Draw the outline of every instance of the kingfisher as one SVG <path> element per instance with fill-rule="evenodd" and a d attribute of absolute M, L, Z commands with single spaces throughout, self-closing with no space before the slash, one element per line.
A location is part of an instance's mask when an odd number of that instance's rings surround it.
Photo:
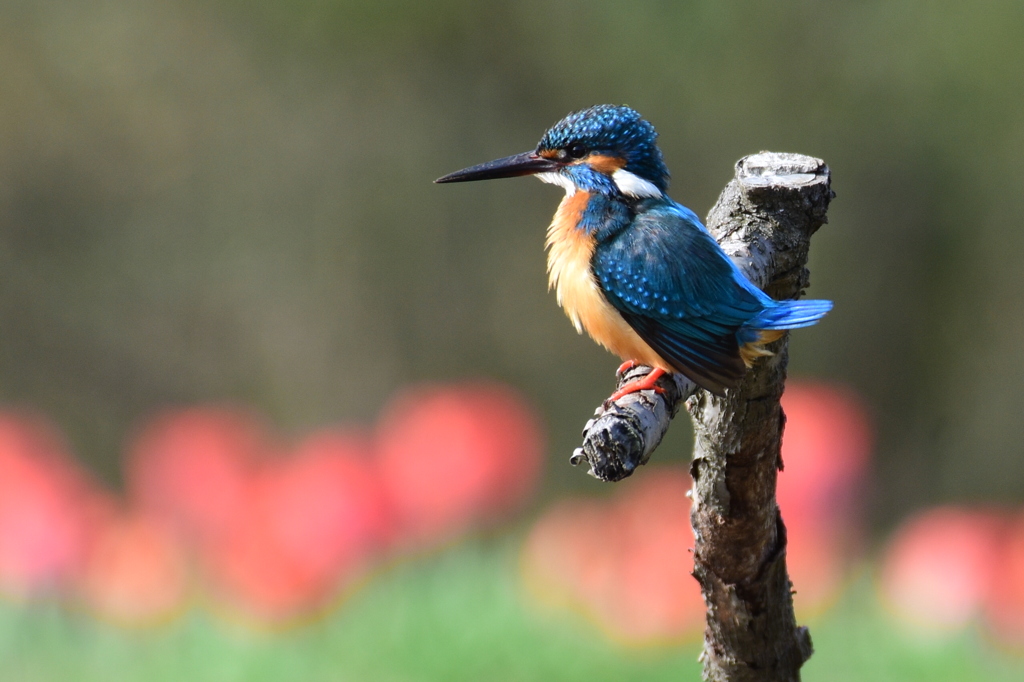
<path fill-rule="evenodd" d="M 640 390 L 664 391 L 655 382 L 666 373 L 679 373 L 719 397 L 736 386 L 757 358 L 773 354 L 764 347 L 791 329 L 813 325 L 833 307 L 830 300 L 774 300 L 752 283 L 724 252 L 694 212 L 666 196 L 670 176 L 657 143 L 655 127 L 630 107 L 604 104 L 573 112 L 547 130 L 534 150 L 466 168 L 436 179 L 437 184 L 533 175 L 566 191 L 548 229 L 546 240 L 549 287 L 579 333 L 586 331 L 595 341 L 624 360 L 619 373 L 639 364 L 653 368 L 647 375 L 626 383 L 610 397 L 611 401 Z"/>

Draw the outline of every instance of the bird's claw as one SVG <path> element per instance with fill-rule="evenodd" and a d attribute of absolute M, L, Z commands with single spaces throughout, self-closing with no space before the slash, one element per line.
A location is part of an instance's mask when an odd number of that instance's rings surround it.
<path fill-rule="evenodd" d="M 610 402 L 614 402 L 623 397 L 629 394 L 645 390 L 652 390 L 659 394 L 664 394 L 665 390 L 663 387 L 656 385 L 657 380 L 665 374 L 665 370 L 655 368 L 645 376 L 628 382 L 612 394 L 609 399 Z"/>

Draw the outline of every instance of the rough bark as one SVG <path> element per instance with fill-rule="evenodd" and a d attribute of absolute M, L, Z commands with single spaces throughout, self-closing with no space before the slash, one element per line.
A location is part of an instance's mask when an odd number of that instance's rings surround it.
<path fill-rule="evenodd" d="M 800 665 L 812 654 L 809 632 L 796 624 L 785 561 L 786 531 L 775 498 L 777 474 L 782 467 L 780 444 L 785 418 L 779 405 L 786 374 L 788 338 L 784 338 L 769 347 L 775 355 L 759 360 L 737 388 L 718 398 L 676 375 L 663 378 L 664 395 L 648 391 L 603 404 L 584 428 L 584 445 L 573 454 L 572 463 L 588 462 L 592 474 L 604 480 L 621 480 L 645 462 L 660 442 L 679 406 L 685 403 L 695 427 L 695 451 L 690 471 L 694 480 L 691 519 L 695 537 L 695 572 L 708 610 L 703 660 L 705 679 L 717 682 L 799 680 Z M 738 161 L 735 175 L 708 216 L 708 229 L 751 280 L 777 299 L 796 298 L 808 284 L 807 257 L 810 236 L 826 221 L 826 211 L 832 196 L 829 171 L 823 161 L 802 155 L 761 152 Z M 649 368 L 638 367 L 619 377 L 618 385 Z"/>

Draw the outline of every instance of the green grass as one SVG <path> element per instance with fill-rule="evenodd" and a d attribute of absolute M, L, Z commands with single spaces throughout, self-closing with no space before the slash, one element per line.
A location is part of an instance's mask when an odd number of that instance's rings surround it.
<path fill-rule="evenodd" d="M 504 681 L 660 681 L 701 679 L 697 644 L 672 649 L 626 650 L 607 642 L 597 631 L 573 617 L 550 614 L 524 603 L 517 578 L 515 548 L 510 544 L 479 542 L 459 547 L 432 558 L 399 565 L 378 576 L 329 617 L 283 632 L 257 632 L 227 623 L 199 609 L 166 626 L 143 631 L 125 631 L 55 606 L 0 606 L 0 679 L 5 682 L 96 681 L 252 682 L 291 681 L 455 682 Z M 865 582 L 855 585 L 835 610 L 811 625 L 817 652 L 805 668 L 804 680 L 997 681 L 1024 680 L 1024 661 L 998 654 L 972 633 L 941 642 L 915 641 L 887 622 Z"/>

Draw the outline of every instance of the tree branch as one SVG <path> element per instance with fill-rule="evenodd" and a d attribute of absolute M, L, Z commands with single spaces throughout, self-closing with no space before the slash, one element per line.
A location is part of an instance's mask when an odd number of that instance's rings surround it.
<path fill-rule="evenodd" d="M 786 373 L 788 337 L 768 346 L 775 354 L 756 363 L 738 387 L 720 398 L 697 388 L 682 376 L 663 377 L 664 395 L 648 391 L 605 402 L 585 426 L 583 444 L 571 457 L 572 464 L 589 463 L 590 473 L 603 480 L 621 480 L 647 461 L 660 442 L 679 406 L 685 403 L 695 427 L 695 450 L 690 472 L 694 480 L 691 519 L 695 537 L 695 576 L 700 583 L 708 613 L 703 660 L 705 679 L 716 681 L 799 681 L 799 669 L 812 652 L 809 632 L 796 626 L 785 562 L 786 533 L 775 499 L 777 472 L 781 469 L 780 444 L 785 418 L 779 405 Z M 725 251 L 753 282 L 777 299 L 796 298 L 808 284 L 807 257 L 810 236 L 824 223 L 832 194 L 828 167 L 821 160 L 801 155 L 761 152 L 738 161 L 735 175 L 708 216 L 708 228 Z M 618 378 L 618 386 L 650 368 L 636 367 Z"/>

